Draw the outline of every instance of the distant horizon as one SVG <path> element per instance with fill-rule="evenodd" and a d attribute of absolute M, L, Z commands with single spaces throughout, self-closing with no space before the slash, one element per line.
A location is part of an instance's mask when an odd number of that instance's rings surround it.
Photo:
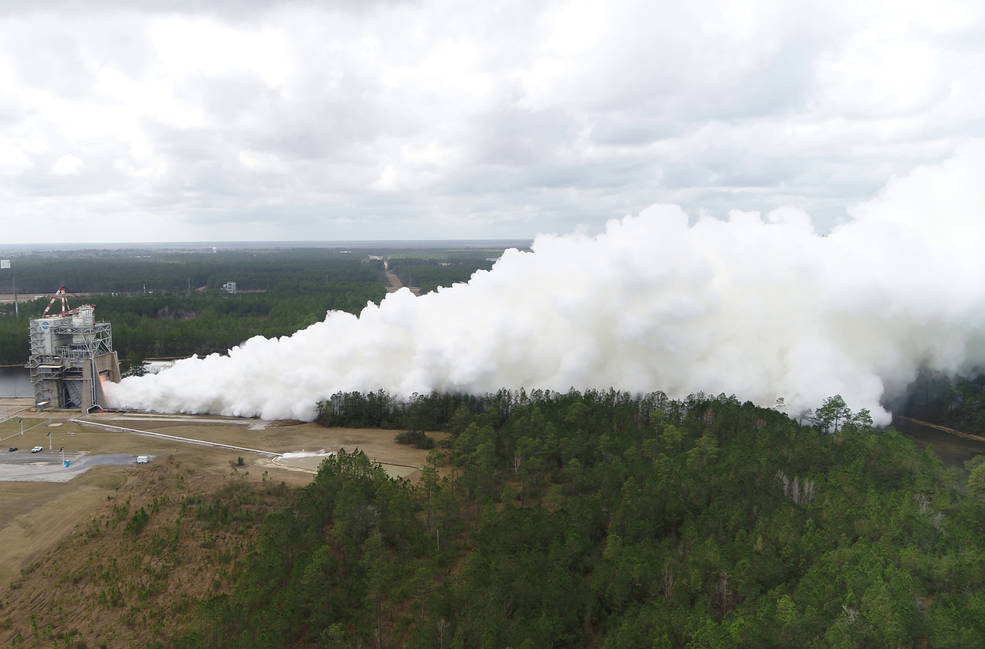
<path fill-rule="evenodd" d="M 18 252 L 64 250 L 85 250 L 89 249 L 110 250 L 137 248 L 143 249 L 194 248 L 225 250 L 262 248 L 356 248 L 397 247 L 427 249 L 450 247 L 480 248 L 489 246 L 528 247 L 533 243 L 534 238 L 480 238 L 476 239 L 383 239 L 296 241 L 286 240 L 220 241 L 213 240 L 158 242 L 87 242 L 73 243 L 69 242 L 9 243 L 0 245 L 0 255 Z"/>

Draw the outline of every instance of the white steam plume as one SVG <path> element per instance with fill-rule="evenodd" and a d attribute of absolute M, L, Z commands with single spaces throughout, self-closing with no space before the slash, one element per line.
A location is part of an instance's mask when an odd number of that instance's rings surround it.
<path fill-rule="evenodd" d="M 478 271 L 469 282 L 417 298 L 404 289 L 355 315 L 339 312 L 291 336 L 278 339 L 253 338 L 225 354 L 184 360 L 157 375 L 126 379 L 108 390 L 115 407 L 284 418 L 313 419 L 317 401 L 339 391 L 384 389 L 399 396 L 436 390 L 481 393 L 502 388 L 615 388 L 633 391 L 662 390 L 675 397 L 695 391 L 732 394 L 770 407 L 781 396 L 792 414 L 816 407 L 826 396 L 841 394 L 852 409 L 869 408 L 878 424 L 889 422 L 880 398 L 905 388 L 922 365 L 954 374 L 985 364 L 985 190 L 985 148 L 979 142 L 951 159 L 891 181 L 877 198 L 850 211 L 853 218 L 822 237 L 812 229 L 808 215 L 793 209 L 778 209 L 762 219 L 755 213 L 732 213 L 726 222 L 704 217 L 692 226 L 678 206 L 656 205 L 635 216 L 609 222 L 602 235 L 540 236 L 529 253 L 509 249 L 490 271 Z"/>

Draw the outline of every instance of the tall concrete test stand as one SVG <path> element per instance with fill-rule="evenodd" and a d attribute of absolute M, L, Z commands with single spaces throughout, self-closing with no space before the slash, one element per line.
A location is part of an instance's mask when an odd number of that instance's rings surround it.
<path fill-rule="evenodd" d="M 34 389 L 36 408 L 78 409 L 85 413 L 102 408 L 106 403 L 102 384 L 106 381 L 119 382 L 120 374 L 117 353 L 113 350 L 111 323 L 95 321 L 93 305 L 83 305 L 71 310 L 67 309 L 65 286 L 61 286 L 40 318 L 30 320 L 31 354 L 27 364 Z M 49 315 L 50 308 L 60 296 L 62 309 L 58 315 Z"/>

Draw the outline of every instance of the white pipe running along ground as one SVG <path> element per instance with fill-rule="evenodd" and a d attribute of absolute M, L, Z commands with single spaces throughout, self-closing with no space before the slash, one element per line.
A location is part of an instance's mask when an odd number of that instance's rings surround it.
<path fill-rule="evenodd" d="M 268 457 L 277 457 L 281 455 L 280 453 L 227 444 L 165 434 L 112 425 L 81 419 L 69 419 L 72 423 L 134 434 L 190 444 L 228 449 L 252 453 Z"/>

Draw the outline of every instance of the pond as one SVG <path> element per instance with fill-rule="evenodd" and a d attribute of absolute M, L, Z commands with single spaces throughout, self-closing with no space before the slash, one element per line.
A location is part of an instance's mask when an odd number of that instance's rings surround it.
<path fill-rule="evenodd" d="M 27 369 L 20 367 L 0 367 L 0 397 L 33 397 L 34 394 Z"/>

